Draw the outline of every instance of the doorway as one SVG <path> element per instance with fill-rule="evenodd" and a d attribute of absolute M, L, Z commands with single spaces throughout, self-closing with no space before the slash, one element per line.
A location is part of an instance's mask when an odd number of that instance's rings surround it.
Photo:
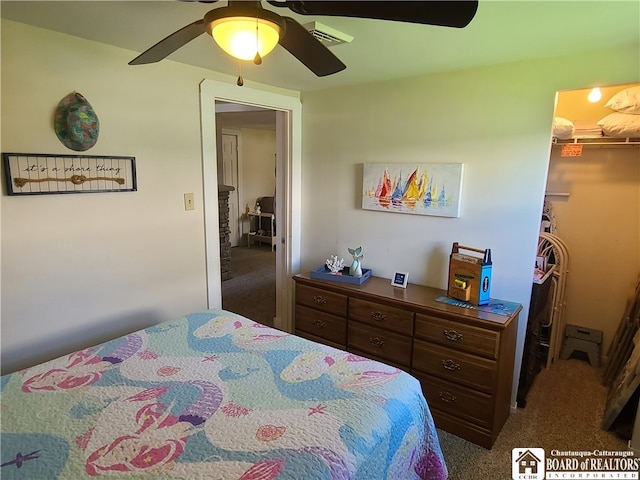
<path fill-rule="evenodd" d="M 231 187 L 228 200 L 229 212 L 228 224 L 230 248 L 224 249 L 226 254 L 222 276 L 222 308 L 239 314 L 265 325 L 273 326 L 276 315 L 276 256 L 274 242 L 278 222 L 273 213 L 272 203 L 265 200 L 275 199 L 276 175 L 276 110 L 250 105 L 216 101 L 216 118 L 219 159 L 222 165 L 218 165 L 221 182 L 227 187 Z M 260 217 L 256 212 L 258 203 L 262 204 Z"/>
<path fill-rule="evenodd" d="M 238 103 L 276 110 L 276 182 L 275 195 L 278 199 L 275 214 L 278 219 L 276 258 L 276 315 L 273 326 L 285 331 L 292 331 L 293 325 L 292 305 L 293 291 L 291 275 L 298 272 L 300 267 L 301 203 L 300 177 L 301 161 L 301 103 L 296 91 L 289 96 L 246 87 L 239 88 L 235 85 L 204 79 L 200 85 L 201 125 L 203 164 L 207 294 L 209 308 L 222 308 L 222 294 L 220 272 L 220 255 L 218 200 L 218 186 L 221 173 L 218 168 L 218 146 L 215 133 L 217 129 L 215 110 L 215 101 Z"/>

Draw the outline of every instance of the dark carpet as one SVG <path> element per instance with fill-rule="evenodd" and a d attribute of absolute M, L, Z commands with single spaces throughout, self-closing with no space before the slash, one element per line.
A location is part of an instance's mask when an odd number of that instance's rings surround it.
<path fill-rule="evenodd" d="M 273 320 L 275 316 L 275 257 L 276 253 L 271 251 L 270 245 L 252 245 L 251 248 L 238 246 L 232 248 L 231 257 L 231 270 L 232 278 L 222 282 L 222 307 L 226 310 L 236 313 L 263 324 L 273 326 Z"/>

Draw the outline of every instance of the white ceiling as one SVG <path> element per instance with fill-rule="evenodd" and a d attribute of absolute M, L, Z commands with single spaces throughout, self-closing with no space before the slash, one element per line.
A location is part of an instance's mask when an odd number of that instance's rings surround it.
<path fill-rule="evenodd" d="M 332 47 L 332 51 L 347 65 L 347 70 L 319 79 L 280 46 L 266 58 L 260 67 L 248 62 L 243 63 L 243 77 L 248 80 L 299 91 L 307 91 L 418 75 L 535 58 L 555 56 L 632 43 L 640 45 L 640 2 L 636 0 L 614 1 L 568 1 L 480 0 L 477 14 L 468 27 L 461 29 L 408 24 L 377 20 L 300 16 L 286 9 L 273 7 L 264 2 L 264 7 L 306 23 L 316 20 L 354 37 L 351 43 Z M 131 59 L 177 29 L 203 17 L 207 11 L 227 5 L 225 1 L 212 4 L 172 1 L 0 1 L 1 17 L 132 50 Z M 168 59 L 234 75 L 238 74 L 238 64 L 219 49 L 205 33 L 173 54 Z M 148 64 L 129 67 L 144 69 Z"/>

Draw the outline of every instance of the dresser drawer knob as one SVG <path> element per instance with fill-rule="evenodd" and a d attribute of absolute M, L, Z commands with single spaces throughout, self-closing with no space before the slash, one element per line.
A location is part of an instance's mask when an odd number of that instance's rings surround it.
<path fill-rule="evenodd" d="M 451 393 L 447 391 L 440 391 L 439 394 L 441 400 L 447 403 L 453 403 L 457 401 L 457 400 L 456 396 Z"/>
<path fill-rule="evenodd" d="M 385 344 L 384 340 L 383 340 L 378 337 L 370 337 L 369 341 L 371 345 L 372 345 L 377 348 L 381 348 L 384 347 Z"/>
<path fill-rule="evenodd" d="M 322 321 L 320 320 L 316 320 L 314 323 L 316 327 L 321 328 L 323 328 L 327 325 Z"/>
<path fill-rule="evenodd" d="M 463 340 L 463 335 L 455 330 L 451 329 L 445 329 L 444 331 L 443 329 L 443 334 L 448 340 L 456 342 L 457 341 Z"/>
<path fill-rule="evenodd" d="M 456 371 L 460 370 L 461 366 L 461 365 L 457 363 L 450 359 L 441 361 L 443 367 L 444 368 L 451 371 Z"/>
<path fill-rule="evenodd" d="M 313 299 L 316 304 L 326 304 L 326 299 L 323 297 L 319 295 L 314 295 Z"/>
<path fill-rule="evenodd" d="M 372 312 L 371 312 L 370 316 L 376 321 L 385 321 L 386 319 L 386 315 L 380 312 L 376 311 Z"/>

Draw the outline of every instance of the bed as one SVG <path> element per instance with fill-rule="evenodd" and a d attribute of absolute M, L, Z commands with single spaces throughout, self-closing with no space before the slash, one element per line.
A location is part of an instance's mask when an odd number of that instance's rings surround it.
<path fill-rule="evenodd" d="M 407 373 L 390 366 L 285 333 L 224 310 L 207 310 L 151 327 L 1 378 L 1 475 L 2 479 L 75 479 L 102 476 L 132 479 L 324 479 L 447 479 L 447 472 L 434 424 L 418 381 Z"/>

